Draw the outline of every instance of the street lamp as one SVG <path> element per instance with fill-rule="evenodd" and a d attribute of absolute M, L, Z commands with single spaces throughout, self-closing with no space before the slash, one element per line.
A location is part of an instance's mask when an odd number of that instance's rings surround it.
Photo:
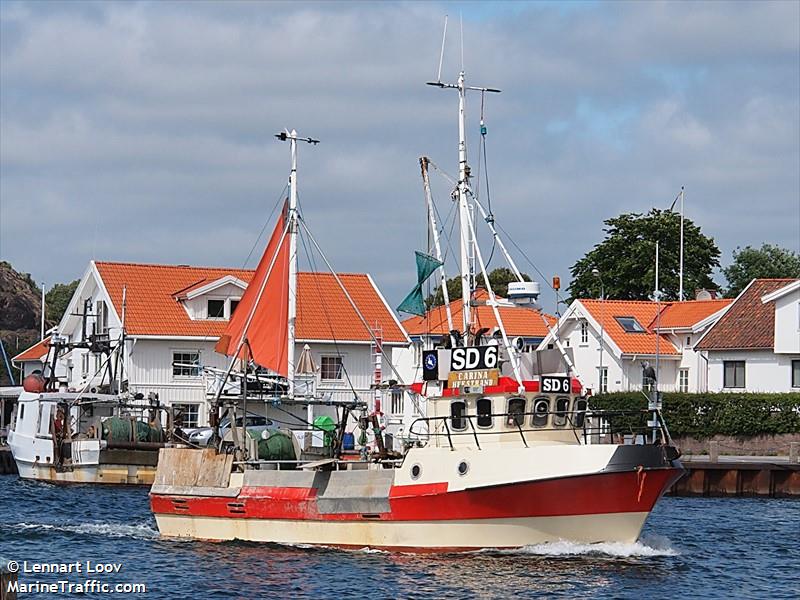
<path fill-rule="evenodd" d="M 601 290 L 600 295 L 601 304 L 600 309 L 600 341 L 598 379 L 598 392 L 602 394 L 603 392 L 603 353 L 604 331 L 604 310 L 603 312 L 605 298 L 604 285 L 599 269 L 597 267 L 593 267 L 591 272 L 593 276 L 597 277 L 600 282 L 600 286 Z"/>

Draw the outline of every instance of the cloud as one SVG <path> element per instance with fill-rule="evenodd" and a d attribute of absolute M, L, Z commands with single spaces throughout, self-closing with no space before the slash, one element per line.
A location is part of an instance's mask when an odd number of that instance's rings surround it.
<path fill-rule="evenodd" d="M 90 258 L 240 266 L 287 181 L 288 149 L 271 137 L 286 126 L 321 139 L 320 146 L 300 148 L 300 198 L 310 227 L 338 270 L 371 272 L 392 303 L 399 302 L 415 279 L 413 250 L 427 245 L 418 157 L 425 153 L 450 174 L 456 171 L 456 96 L 422 85 L 436 75 L 443 14 L 453 6 L 424 3 L 3 3 L 0 13 L 0 256 L 42 281 L 63 281 L 79 277 Z M 687 187 L 687 214 L 720 244 L 725 263 L 736 246 L 769 242 L 800 250 L 800 9 L 796 2 L 647 3 L 576 3 L 567 10 L 554 3 L 469 5 L 464 22 L 464 53 L 469 82 L 503 88 L 484 105 L 492 207 L 498 220 L 547 278 L 558 273 L 566 282 L 570 265 L 602 238 L 602 221 L 619 213 L 668 206 L 681 184 Z M 470 161 L 477 172 L 480 95 L 468 98 Z M 451 18 L 443 78 L 455 78 L 459 66 L 457 19 Z M 444 217 L 450 209 L 450 184 L 434 173 L 433 191 Z M 553 311 L 553 296 L 545 295 L 545 306 Z M 534 270 L 523 258 L 519 267 Z"/>

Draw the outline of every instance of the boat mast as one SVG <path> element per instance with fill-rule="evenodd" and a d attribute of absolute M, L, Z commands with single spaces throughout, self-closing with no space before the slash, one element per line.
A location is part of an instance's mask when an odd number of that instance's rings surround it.
<path fill-rule="evenodd" d="M 448 325 L 448 333 L 454 329 L 454 325 L 451 312 L 449 293 L 447 287 L 447 282 L 446 273 L 444 267 L 444 260 L 441 248 L 432 196 L 431 196 L 428 166 L 430 161 L 428 157 L 423 156 L 419 158 L 421 169 L 430 229 L 436 254 L 435 256 L 442 264 L 439 268 L 441 275 L 441 286 Z"/>
<path fill-rule="evenodd" d="M 459 209 L 460 235 L 460 258 L 462 297 L 462 322 L 464 335 L 468 338 L 471 324 L 470 305 L 473 280 L 471 257 L 473 240 L 468 226 L 470 215 L 470 208 L 467 193 L 467 163 L 466 140 L 465 105 L 465 74 L 463 70 L 459 74 L 457 87 L 459 95 L 459 144 L 458 148 L 459 174 L 457 189 Z"/>
<path fill-rule="evenodd" d="M 293 397 L 294 393 L 295 355 L 296 296 L 297 284 L 297 162 L 297 147 L 296 130 L 290 131 L 291 169 L 289 183 L 290 191 L 288 213 L 289 253 L 288 290 L 288 330 L 287 353 L 287 368 L 288 390 L 289 397 Z"/>
<path fill-rule="evenodd" d="M 472 259 L 475 241 L 470 226 L 472 208 L 469 199 L 469 168 L 467 164 L 465 99 L 467 90 L 499 93 L 500 89 L 465 86 L 465 73 L 462 67 L 457 84 L 450 84 L 444 83 L 439 80 L 426 84 L 444 89 L 457 89 L 459 96 L 459 175 L 456 192 L 459 209 L 460 241 L 460 261 L 462 292 L 462 321 L 464 334 L 468 336 L 471 322 L 470 305 L 472 288 L 474 277 Z"/>
<path fill-rule="evenodd" d="M 299 138 L 295 129 L 275 135 L 280 141 L 290 140 L 291 168 L 289 182 L 289 202 L 287 220 L 287 229 L 289 237 L 288 308 L 287 372 L 288 394 L 291 398 L 294 394 L 295 354 L 296 311 L 297 303 L 297 239 L 298 227 L 297 204 L 297 142 L 300 141 L 315 145 L 320 141 L 310 138 Z"/>

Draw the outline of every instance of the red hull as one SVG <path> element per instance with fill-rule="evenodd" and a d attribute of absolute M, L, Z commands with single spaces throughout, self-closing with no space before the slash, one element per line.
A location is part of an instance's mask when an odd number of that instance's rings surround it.
<path fill-rule="evenodd" d="M 661 468 L 641 471 L 612 472 L 495 486 L 452 492 L 447 492 L 447 483 L 400 486 L 392 486 L 389 495 L 390 511 L 376 514 L 351 513 L 341 514 L 325 514 L 318 511 L 315 488 L 243 487 L 237 497 L 212 497 L 151 495 L 151 507 L 154 513 L 220 518 L 334 521 L 434 521 L 583 515 L 634 512 L 650 512 L 658 499 L 683 473 L 683 469 Z"/>

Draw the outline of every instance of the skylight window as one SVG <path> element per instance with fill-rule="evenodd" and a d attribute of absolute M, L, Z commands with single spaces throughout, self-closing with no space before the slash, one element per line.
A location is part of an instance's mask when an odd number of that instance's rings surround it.
<path fill-rule="evenodd" d="M 616 320 L 626 333 L 643 333 L 646 331 L 638 321 L 633 317 L 615 317 Z"/>

